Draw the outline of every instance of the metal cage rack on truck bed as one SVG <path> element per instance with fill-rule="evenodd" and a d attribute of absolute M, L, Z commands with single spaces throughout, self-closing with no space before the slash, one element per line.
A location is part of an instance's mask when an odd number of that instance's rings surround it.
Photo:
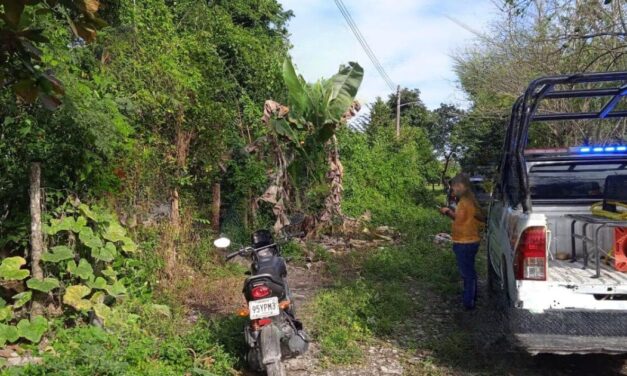
<path fill-rule="evenodd" d="M 627 95 L 627 72 L 608 72 L 606 73 L 585 73 L 573 75 L 562 75 L 545 77 L 532 81 L 525 93 L 517 99 L 512 109 L 509 126 L 510 130 L 507 134 L 504 145 L 504 153 L 512 158 L 511 162 L 517 162 L 517 172 L 522 190 L 520 197 L 522 207 L 525 212 L 530 211 L 531 203 L 529 183 L 525 169 L 525 149 L 527 145 L 529 126 L 533 122 L 620 118 L 627 118 L 627 110 L 615 110 L 622 97 Z M 601 98 L 608 97 L 607 101 L 599 111 L 585 112 L 537 113 L 540 103 L 544 100 L 576 98 Z M 579 84 L 603 84 L 604 87 L 585 89 L 561 90 L 554 90 L 560 86 Z M 505 166 L 500 166 L 502 171 Z"/>

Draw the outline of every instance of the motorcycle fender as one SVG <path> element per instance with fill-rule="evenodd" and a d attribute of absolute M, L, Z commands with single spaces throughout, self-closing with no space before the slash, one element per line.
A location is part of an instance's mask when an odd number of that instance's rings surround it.
<path fill-rule="evenodd" d="M 274 324 L 263 327 L 259 336 L 260 342 L 260 347 L 262 355 L 262 360 L 263 364 L 271 364 L 281 360 L 281 330 Z"/>

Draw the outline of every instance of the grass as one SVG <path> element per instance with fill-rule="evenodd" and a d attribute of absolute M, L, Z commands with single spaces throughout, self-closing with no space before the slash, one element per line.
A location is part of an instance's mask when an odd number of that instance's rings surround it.
<path fill-rule="evenodd" d="M 332 257 L 328 262 L 328 270 L 336 284 L 319 292 L 305 311 L 311 317 L 309 325 L 321 349 L 322 364 L 327 366 L 357 364 L 365 357 L 364 349 L 379 341 L 392 341 L 406 351 L 406 356 L 411 357 L 418 353 L 422 354 L 418 363 L 406 365 L 407 375 L 448 375 L 456 369 L 485 371 L 490 368 L 484 356 L 480 355 L 467 328 L 460 327 L 450 314 L 438 317 L 442 308 L 454 312 L 458 307 L 455 302 L 460 293 L 460 282 L 454 255 L 449 246 L 437 246 L 432 243 L 434 233 L 447 231 L 450 223 L 434 210 L 418 209 L 415 215 L 406 217 L 397 227 L 404 235 L 401 244 L 363 252 L 352 252 L 346 255 Z M 485 258 L 481 252 L 477 259 L 477 269 L 481 275 L 485 267 Z"/>
<path fill-rule="evenodd" d="M 59 321 L 54 330 L 54 338 L 48 350 L 42 352 L 43 364 L 5 369 L 3 375 L 17 376 L 30 375 L 93 375 L 164 376 L 173 375 L 229 375 L 238 361 L 236 354 L 241 351 L 241 335 L 236 339 L 231 333 L 239 333 L 243 324 L 235 319 L 223 319 L 212 321 L 200 320 L 192 324 L 176 313 L 168 314 L 160 310 L 149 310 L 146 305 L 127 301 L 118 311 L 116 321 L 105 329 L 95 326 L 83 325 L 67 328 Z"/>
<path fill-rule="evenodd" d="M 433 246 L 431 234 L 446 229 L 448 225 L 434 210 L 419 210 L 414 217 L 399 224 L 400 230 L 406 235 L 402 245 L 383 248 L 363 253 L 352 253 L 329 260 L 328 269 L 336 283 L 333 287 L 323 290 L 317 294 L 306 310 L 312 318 L 311 327 L 321 349 L 323 360 L 327 365 L 356 363 L 363 358 L 363 346 L 378 339 L 392 339 L 400 337 L 414 325 L 411 319 L 415 312 L 422 312 L 429 309 L 421 299 L 418 290 L 427 288 L 444 295 L 458 293 L 458 279 L 454 256 L 448 248 Z"/>

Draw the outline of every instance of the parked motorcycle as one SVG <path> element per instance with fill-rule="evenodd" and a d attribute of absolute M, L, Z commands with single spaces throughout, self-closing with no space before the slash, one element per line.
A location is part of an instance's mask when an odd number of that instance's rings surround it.
<path fill-rule="evenodd" d="M 271 233 L 266 230 L 259 230 L 252 234 L 252 246 L 244 247 L 226 256 L 227 261 L 238 256 L 251 259 L 250 276 L 245 280 L 243 292 L 248 305 L 237 313 L 243 317 L 249 317 L 250 321 L 244 328 L 245 339 L 249 347 L 247 358 L 249 366 L 252 370 L 261 372 L 265 371 L 268 376 L 286 376 L 285 369 L 281 361 L 301 355 L 307 351 L 309 341 L 300 321 L 295 318 L 294 306 L 287 281 L 287 270 L 286 261 L 281 255 L 280 247 L 274 240 Z M 214 241 L 214 246 L 225 249 L 230 246 L 230 239 L 222 237 Z"/>

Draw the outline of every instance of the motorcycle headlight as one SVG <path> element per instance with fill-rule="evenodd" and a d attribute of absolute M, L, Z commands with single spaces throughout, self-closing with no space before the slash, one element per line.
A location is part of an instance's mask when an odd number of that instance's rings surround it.
<path fill-rule="evenodd" d="M 272 255 L 272 251 L 269 249 L 266 249 L 259 251 L 258 254 L 259 257 L 271 257 Z"/>

